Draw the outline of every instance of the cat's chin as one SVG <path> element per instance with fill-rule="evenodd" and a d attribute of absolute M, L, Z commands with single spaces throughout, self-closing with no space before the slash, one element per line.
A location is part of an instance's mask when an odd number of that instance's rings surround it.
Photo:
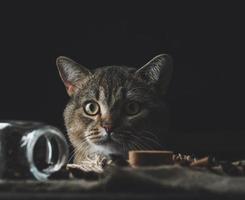
<path fill-rule="evenodd" d="M 112 143 L 96 144 L 91 144 L 91 148 L 89 149 L 93 152 L 97 152 L 96 153 L 105 155 L 106 156 L 110 156 L 111 154 L 122 155 L 123 155 L 123 151 L 116 147 L 116 144 L 115 144 L 111 142 Z"/>

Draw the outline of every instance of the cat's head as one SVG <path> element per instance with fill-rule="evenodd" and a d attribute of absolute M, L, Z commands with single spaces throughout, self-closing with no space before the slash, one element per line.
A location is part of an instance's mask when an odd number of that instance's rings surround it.
<path fill-rule="evenodd" d="M 117 153 L 126 154 L 129 149 L 142 149 L 159 148 L 159 142 L 156 138 L 166 125 L 166 108 L 164 102 L 161 97 L 166 93 L 167 87 L 171 77 L 173 67 L 171 58 L 167 54 L 162 54 L 155 57 L 142 67 L 138 69 L 119 66 L 108 66 L 90 70 L 70 59 L 66 57 L 58 57 L 57 62 L 58 70 L 66 88 L 67 92 L 70 97 L 70 100 L 64 112 L 65 122 L 69 137 L 71 142 L 77 151 L 100 151 L 103 153 Z"/>

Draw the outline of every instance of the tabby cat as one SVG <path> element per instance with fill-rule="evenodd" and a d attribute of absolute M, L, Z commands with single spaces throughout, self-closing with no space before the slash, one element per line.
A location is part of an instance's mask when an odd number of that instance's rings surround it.
<path fill-rule="evenodd" d="M 102 170 L 102 160 L 109 158 L 109 154 L 120 154 L 126 158 L 129 150 L 144 149 L 161 149 L 161 144 L 164 140 L 164 132 L 166 131 L 168 122 L 168 111 L 164 99 L 173 69 L 172 60 L 170 56 L 166 54 L 162 54 L 155 57 L 139 69 L 122 66 L 106 66 L 91 70 L 66 57 L 61 56 L 57 58 L 57 66 L 62 80 L 70 97 L 69 102 L 64 111 L 64 119 L 70 141 L 74 148 L 73 157 L 74 155 L 74 164 L 82 166 L 86 170 Z"/>

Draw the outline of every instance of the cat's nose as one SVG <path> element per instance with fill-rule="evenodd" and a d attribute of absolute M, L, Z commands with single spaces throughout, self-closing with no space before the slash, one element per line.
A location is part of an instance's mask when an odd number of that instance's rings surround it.
<path fill-rule="evenodd" d="M 113 125 L 112 119 L 112 115 L 110 114 L 106 114 L 108 115 L 104 115 L 101 121 L 101 125 L 105 130 L 108 135 L 111 135 L 113 128 L 112 123 Z"/>
<path fill-rule="evenodd" d="M 109 135 L 112 131 L 112 126 L 110 125 L 106 125 L 108 126 L 104 126 L 104 128 Z"/>
<path fill-rule="evenodd" d="M 112 124 L 110 123 L 102 123 L 102 126 L 109 135 L 112 131 Z"/>

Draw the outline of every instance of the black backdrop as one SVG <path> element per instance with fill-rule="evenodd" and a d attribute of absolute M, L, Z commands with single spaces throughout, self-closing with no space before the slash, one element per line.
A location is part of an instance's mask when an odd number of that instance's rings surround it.
<path fill-rule="evenodd" d="M 244 27 L 245 21 L 244 6 L 236 4 L 232 1 L 227 2 L 185 1 L 168 2 L 164 1 L 88 1 L 44 2 L 31 1 L 1 2 L 0 11 L 0 39 L 1 59 L 0 66 L 1 72 L 0 85 L 1 89 L 0 108 L 0 119 L 17 119 L 42 121 L 57 126 L 64 131 L 62 113 L 68 98 L 55 66 L 56 56 L 63 55 L 70 57 L 84 65 L 92 68 L 103 65 L 118 64 L 123 64 L 131 66 L 140 66 L 159 53 L 168 53 L 172 55 L 175 69 L 173 78 L 167 98 L 171 108 L 171 134 L 166 141 L 172 149 L 203 154 L 211 153 L 222 154 L 229 156 L 238 155 L 243 158 L 245 152 L 244 143 L 244 115 L 245 111 L 244 98 L 244 42 Z"/>

